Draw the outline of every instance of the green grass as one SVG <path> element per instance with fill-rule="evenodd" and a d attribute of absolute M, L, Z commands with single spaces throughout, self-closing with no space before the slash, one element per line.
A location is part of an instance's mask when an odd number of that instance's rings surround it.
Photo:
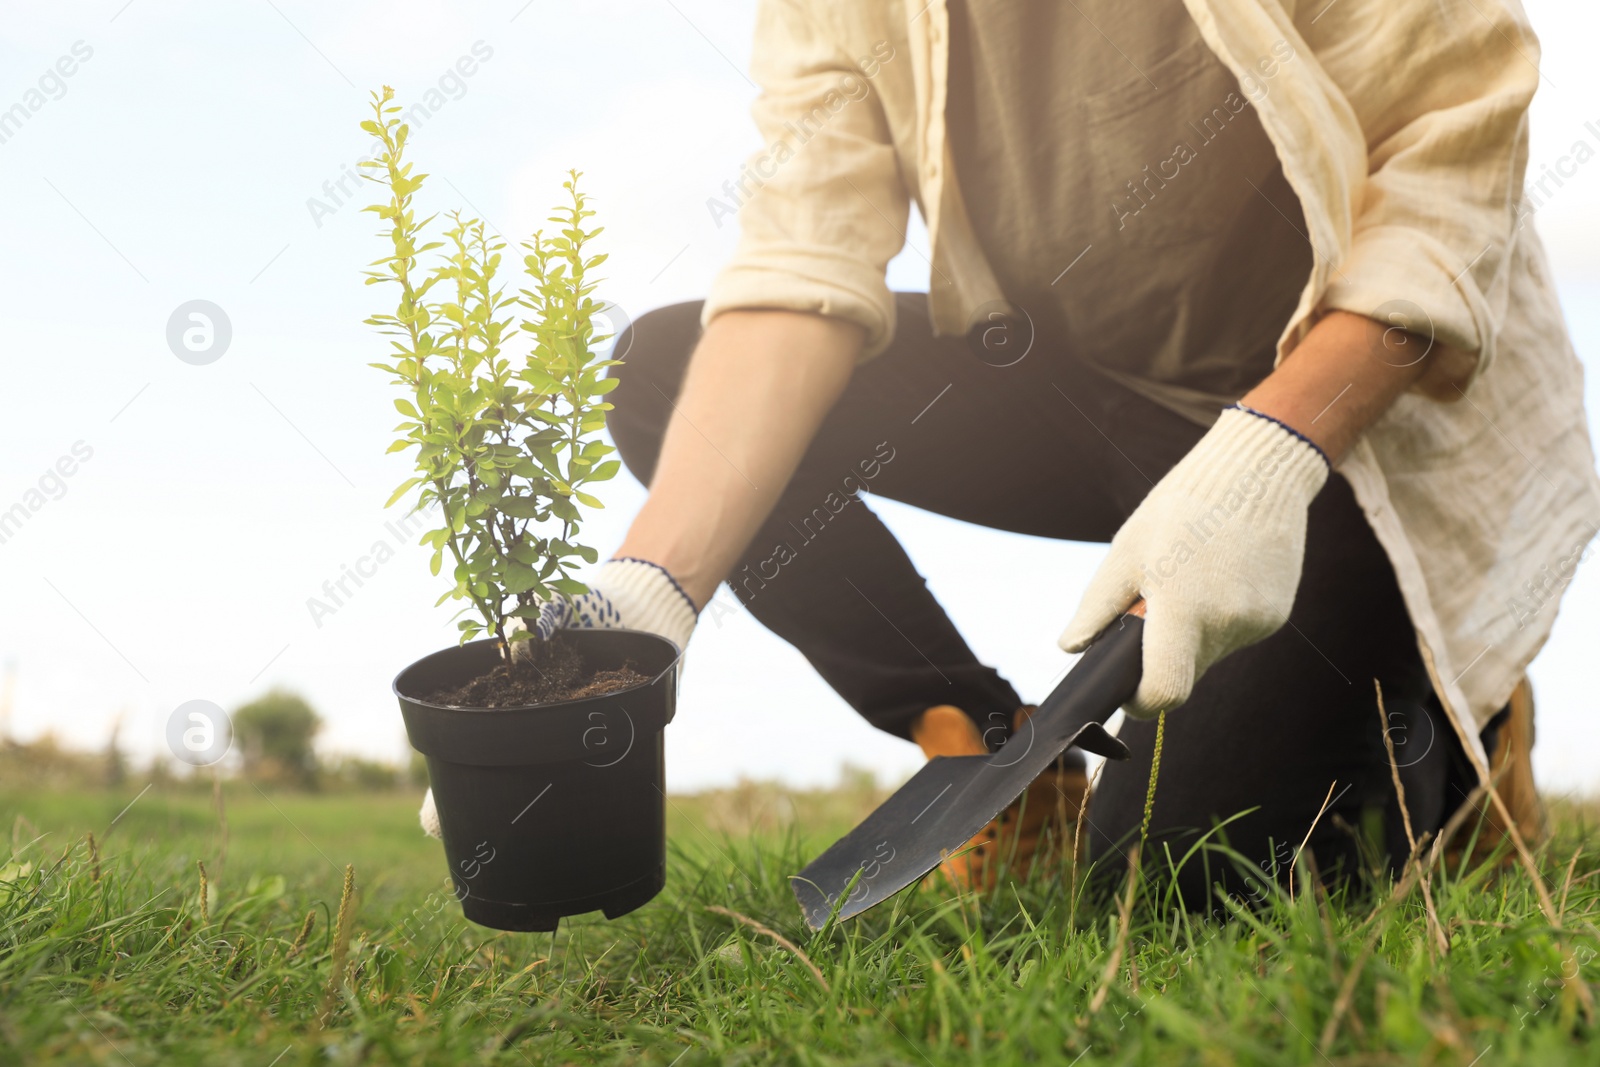
<path fill-rule="evenodd" d="M 136 792 L 0 792 L 11 844 L 0 843 L 0 1062 L 107 1065 L 424 1063 L 831 1064 L 1186 1063 L 1592 1064 L 1600 1060 L 1589 990 L 1600 974 L 1600 851 L 1578 810 L 1561 812 L 1555 841 L 1539 854 L 1562 920 L 1555 930 L 1523 871 L 1437 872 L 1430 887 L 1450 950 L 1434 944 L 1420 892 L 1397 898 L 1387 883 L 1348 900 L 1269 894 L 1262 907 L 1218 922 L 1176 912 L 1159 891 L 1141 886 L 1123 923 L 1120 895 L 1073 894 L 1059 876 L 1004 887 L 983 898 L 955 899 L 932 882 L 858 921 L 812 935 L 802 926 L 785 879 L 872 803 L 867 792 L 791 796 L 769 789 L 674 800 L 669 887 L 654 903 L 617 922 L 583 917 L 551 935 L 495 933 L 463 922 L 446 887 L 441 851 L 416 831 L 413 796 L 268 794 L 231 782 L 225 795 L 226 832 L 211 794 L 171 785 L 153 787 L 107 829 Z M 336 968 L 335 922 L 346 863 L 356 872 L 345 965 Z M 752 917 L 790 939 L 821 972 L 820 981 L 797 954 L 710 906 Z M 211 877 L 208 913 L 202 917 L 197 862 Z M 1349 1007 L 1322 1042 L 1347 981 Z M 84 835 L 100 839 L 99 879 Z M 293 947 L 308 911 L 313 930 L 297 952 Z"/>

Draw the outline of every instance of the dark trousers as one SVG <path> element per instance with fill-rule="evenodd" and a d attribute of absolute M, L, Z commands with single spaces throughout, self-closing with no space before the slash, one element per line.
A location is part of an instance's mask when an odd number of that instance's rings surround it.
<path fill-rule="evenodd" d="M 857 370 L 729 584 L 757 619 L 802 652 L 828 683 L 872 724 L 904 738 L 918 713 L 935 704 L 955 704 L 990 732 L 1023 703 L 1010 684 L 976 658 L 888 528 L 853 493 L 861 489 L 960 520 L 1020 533 L 1074 541 L 1107 542 L 1152 487 L 1199 439 L 1204 429 L 1093 371 L 1041 338 L 1016 362 L 1026 338 L 1009 337 L 1010 349 L 932 335 L 924 294 L 898 294 L 898 331 L 889 349 Z M 1176 858 L 1223 820 L 1233 819 L 1215 836 L 1272 879 L 1305 837 L 1331 788 L 1333 798 L 1309 843 L 1322 872 L 1363 866 L 1357 840 L 1370 841 L 1369 861 L 1398 863 L 1407 852 L 1372 684 L 1381 681 L 1415 830 L 1438 829 L 1467 790 L 1464 758 L 1431 688 L 1392 569 L 1344 479 L 1334 476 L 1311 505 L 1303 575 L 1289 621 L 1277 634 L 1212 666 L 1185 705 L 1168 714 L 1150 836 Z M 608 425 L 628 468 L 647 485 L 699 328 L 700 303 L 685 303 L 645 314 L 618 342 L 619 380 Z M 1139 829 L 1151 768 L 1156 724 L 1129 721 L 1120 732 L 1134 758 L 1105 766 L 1087 817 L 1091 854 L 1112 866 Z M 1249 895 L 1253 883 L 1218 855 L 1202 855 L 1184 867 L 1178 882 L 1191 906 L 1209 900 L 1214 882 Z M 985 580 L 982 559 L 965 564 L 974 582 Z M 1063 626 L 1076 604 L 1061 604 Z"/>

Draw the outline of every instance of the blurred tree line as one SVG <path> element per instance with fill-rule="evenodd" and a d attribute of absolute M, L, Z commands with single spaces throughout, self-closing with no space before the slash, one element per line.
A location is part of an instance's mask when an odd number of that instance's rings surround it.
<path fill-rule="evenodd" d="M 426 770 L 420 754 L 413 753 L 408 767 L 344 754 L 331 758 L 319 756 L 314 742 L 324 720 L 303 697 L 291 691 L 275 688 L 233 710 L 230 716 L 233 732 L 233 750 L 218 768 L 225 777 L 237 775 L 259 783 L 292 789 L 377 791 L 426 786 Z M 64 747 L 50 733 L 27 744 L 0 737 L 0 781 L 7 785 L 52 787 L 119 786 L 133 776 L 170 782 L 179 769 L 163 753 L 142 770 L 133 770 L 122 745 L 121 715 L 113 724 L 105 749 L 99 753 L 77 751 Z M 208 780 L 212 775 L 201 773 L 194 778 Z"/>

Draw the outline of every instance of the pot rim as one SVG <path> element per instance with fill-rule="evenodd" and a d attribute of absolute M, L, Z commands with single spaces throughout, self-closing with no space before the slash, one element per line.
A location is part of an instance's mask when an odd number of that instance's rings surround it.
<path fill-rule="evenodd" d="M 643 636 L 665 645 L 673 650 L 674 655 L 667 665 L 646 680 L 626 688 L 605 693 L 541 703 L 498 707 L 488 707 L 441 704 L 403 692 L 399 681 L 417 665 L 432 657 L 464 649 L 472 645 L 493 641 L 489 638 L 447 646 L 418 658 L 401 669 L 391 681 L 391 690 L 397 699 L 435 711 L 461 713 L 465 714 L 522 712 L 561 708 L 580 703 L 625 695 L 653 686 L 676 667 L 684 653 L 673 641 L 648 631 L 618 627 L 604 628 L 584 628 L 570 632 L 586 634 L 614 633 Z"/>

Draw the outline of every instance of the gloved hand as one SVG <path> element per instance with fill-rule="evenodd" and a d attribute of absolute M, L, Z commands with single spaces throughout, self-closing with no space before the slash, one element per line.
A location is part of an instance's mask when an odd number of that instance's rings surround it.
<path fill-rule="evenodd" d="M 588 583 L 589 592 L 572 599 L 562 598 L 542 603 L 540 615 L 533 625 L 536 640 L 547 640 L 558 630 L 567 628 L 632 629 L 654 633 L 675 643 L 681 655 L 697 622 L 697 609 L 670 574 L 656 563 L 623 557 L 606 562 Z M 437 838 L 442 836 L 431 788 L 426 794 L 418 817 L 426 834 Z M 529 644 L 525 641 L 511 644 L 513 658 Z M 513 622 L 514 628 L 521 628 L 522 619 Z"/>
<path fill-rule="evenodd" d="M 1199 677 L 1218 660 L 1277 631 L 1288 616 L 1301 576 L 1309 505 L 1327 478 L 1331 466 L 1320 448 L 1276 420 L 1237 405 L 1227 409 L 1194 448 L 1158 483 L 1112 539 L 1110 553 L 1089 584 L 1077 611 L 1057 643 L 1067 652 L 1079 652 L 1142 595 L 1147 604 L 1143 635 L 1143 674 L 1137 693 L 1125 709 L 1133 718 L 1151 718 L 1186 701 Z"/>
<path fill-rule="evenodd" d="M 682 652 L 696 624 L 697 608 L 671 575 L 661 566 L 644 560 L 621 558 L 606 562 L 588 584 L 590 592 L 574 598 L 560 598 L 544 602 L 533 626 L 537 639 L 548 640 L 558 629 L 621 628 L 644 630 L 672 641 Z M 512 644 L 514 654 L 522 642 Z"/>

